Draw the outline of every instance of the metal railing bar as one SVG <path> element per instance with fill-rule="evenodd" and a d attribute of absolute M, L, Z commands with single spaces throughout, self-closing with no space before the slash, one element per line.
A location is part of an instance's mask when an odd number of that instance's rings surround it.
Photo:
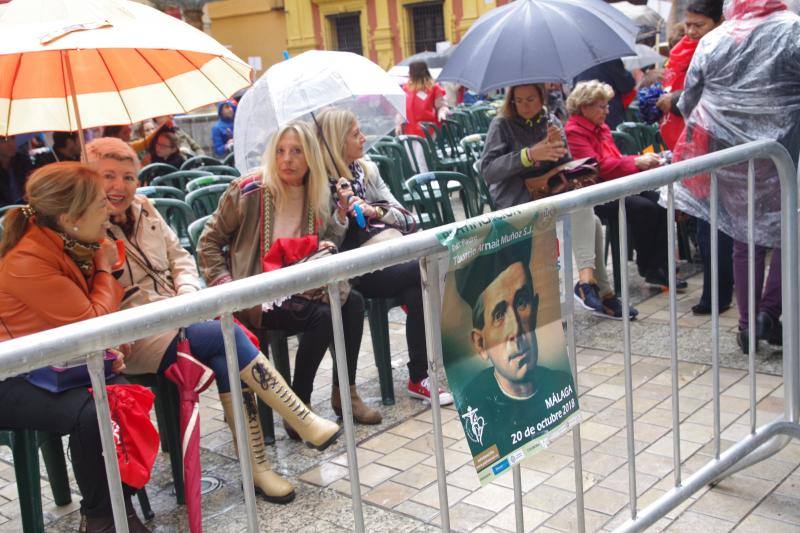
<path fill-rule="evenodd" d="M 426 256 L 419 261 L 421 273 L 425 330 L 428 359 L 428 370 L 431 393 L 431 401 L 434 443 L 434 451 L 436 462 L 440 518 L 443 533 L 449 533 L 450 527 L 449 506 L 447 488 L 442 429 L 441 409 L 438 393 L 439 388 L 438 375 L 439 362 L 442 358 L 441 328 L 440 330 L 441 310 L 440 270 L 437 256 Z"/>
<path fill-rule="evenodd" d="M 441 232 L 450 231 L 462 226 L 518 213 L 533 215 L 537 213 L 556 215 L 590 205 L 605 203 L 629 194 L 661 187 L 682 176 L 700 173 L 714 168 L 748 160 L 754 157 L 773 159 L 784 182 L 790 182 L 784 177 L 790 175 L 795 179 L 796 171 L 786 149 L 778 143 L 770 141 L 757 141 L 668 166 L 650 170 L 622 180 L 616 180 L 515 207 L 386 242 L 380 247 L 367 247 L 232 282 L 224 286 L 212 287 L 191 295 L 185 295 L 0 343 L 0 379 L 73 358 L 114 345 L 135 340 L 226 313 L 255 306 L 339 280 L 348 279 L 395 264 L 443 251 L 436 237 Z M 796 183 L 790 189 L 796 193 Z"/>
<path fill-rule="evenodd" d="M 635 519 L 637 515 L 637 502 L 635 445 L 634 432 L 633 399 L 631 356 L 630 309 L 629 299 L 630 295 L 628 275 L 628 257 L 627 222 L 625 198 L 621 197 L 618 202 L 619 240 L 619 247 L 621 274 L 623 334 L 624 375 L 625 397 L 626 432 L 627 449 L 629 501 L 631 519 Z"/>
<path fill-rule="evenodd" d="M 227 366 L 233 403 L 234 426 L 236 435 L 236 444 L 242 475 L 242 482 L 248 528 L 251 533 L 257 532 L 259 527 L 256 507 L 255 490 L 251 461 L 250 439 L 248 438 L 245 417 L 238 359 L 234 330 L 234 322 L 231 314 L 223 314 L 220 318 Z"/>
<path fill-rule="evenodd" d="M 561 217 L 563 231 L 562 262 L 564 271 L 563 278 L 566 312 L 567 331 L 566 332 L 568 356 L 574 381 L 575 391 L 579 391 L 574 320 L 574 302 L 572 286 L 573 274 L 573 256 L 571 216 Z M 582 449 L 580 424 L 576 424 L 572 429 L 573 447 L 573 461 L 576 501 L 576 514 L 578 533 L 585 533 L 585 513 L 582 468 Z"/>
<path fill-rule="evenodd" d="M 334 282 L 327 285 L 332 323 L 335 352 L 336 368 L 341 400 L 342 417 L 347 451 L 348 467 L 350 477 L 352 505 L 354 516 L 354 530 L 358 533 L 364 533 L 364 520 L 354 426 L 351 399 L 349 392 L 349 379 L 343 321 L 341 309 L 342 304 L 339 291 L 339 282 Z"/>
<path fill-rule="evenodd" d="M 710 245 L 711 267 L 711 304 L 712 308 L 711 329 L 712 371 L 714 440 L 714 457 L 718 460 L 721 452 L 721 415 L 720 392 L 719 321 L 719 239 L 718 216 L 719 203 L 718 196 L 718 181 L 716 172 L 712 171 L 711 176 L 710 207 Z"/>
<path fill-rule="evenodd" d="M 669 309 L 670 321 L 670 360 L 672 389 L 673 443 L 674 486 L 679 486 L 681 482 L 680 422 L 679 399 L 679 368 L 677 338 L 678 333 L 677 322 L 676 270 L 675 251 L 675 222 L 674 189 L 673 184 L 669 184 L 667 188 L 668 198 L 667 197 L 668 246 Z"/>
<path fill-rule="evenodd" d="M 515 516 L 516 532 L 519 533 L 524 533 L 524 519 L 522 499 L 521 468 L 520 463 L 516 463 L 512 468 L 514 493 Z"/>
<path fill-rule="evenodd" d="M 760 294 L 762 287 L 756 287 L 755 280 L 755 219 L 754 192 L 755 186 L 754 161 L 750 160 L 748 164 L 747 187 L 747 223 L 748 287 L 748 379 L 750 399 L 750 432 L 754 434 L 756 427 L 756 372 L 755 365 L 757 340 L 756 331 L 756 289 Z"/>

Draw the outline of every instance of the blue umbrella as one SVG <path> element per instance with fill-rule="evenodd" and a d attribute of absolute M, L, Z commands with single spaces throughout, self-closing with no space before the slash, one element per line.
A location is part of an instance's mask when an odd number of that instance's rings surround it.
<path fill-rule="evenodd" d="M 481 93 L 504 87 L 529 83 L 552 82 L 570 82 L 576 75 L 590 67 L 614 59 L 635 54 L 634 45 L 639 28 L 622 13 L 600 0 L 518 0 L 488 12 L 476 21 L 451 55 L 437 81 L 453 81 Z"/>

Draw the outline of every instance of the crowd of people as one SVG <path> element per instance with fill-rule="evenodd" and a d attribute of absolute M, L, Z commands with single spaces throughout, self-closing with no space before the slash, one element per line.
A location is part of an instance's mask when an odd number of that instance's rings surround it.
<path fill-rule="evenodd" d="M 136 193 L 142 163 L 165 163 L 179 168 L 188 153 L 198 154 L 201 148 L 167 116 L 136 126 L 109 126 L 86 140 L 86 163 L 80 163 L 81 145 L 75 133 L 54 133 L 52 149 L 33 153 L 43 143 L 40 136 L 0 138 L 0 206 L 20 204 L 4 214 L 0 256 L 0 341 L 201 290 L 201 276 L 210 287 L 281 268 L 316 253 L 351 250 L 408 234 L 417 228 L 413 217 L 391 193 L 378 168 L 365 153 L 365 138 L 355 113 L 330 107 L 317 115 L 314 125 L 298 121 L 282 126 L 270 139 L 258 171 L 231 182 L 199 238 L 196 262 L 152 204 Z M 661 80 L 670 89 L 658 101 L 665 140 L 678 160 L 759 138 L 779 139 L 796 161 L 800 147 L 800 43 L 800 22 L 775 0 L 732 0 L 723 17 L 721 0 L 691 0 L 685 17 L 686 34 L 675 43 Z M 229 424 L 237 401 L 244 403 L 256 490 L 269 502 L 287 503 L 295 497 L 294 487 L 267 463 L 255 397 L 282 415 L 288 437 L 323 451 L 341 435 L 340 425 L 316 415 L 309 407 L 317 371 L 333 339 L 330 302 L 322 296 L 305 294 L 239 312 L 235 335 L 244 398 L 232 398 L 220 322 L 209 320 L 116 347 L 113 382 L 125 383 L 125 374 L 162 374 L 176 361 L 179 341 L 187 339 L 194 357 L 215 371 L 219 396 Z M 524 180 L 542 176 L 572 159 L 594 158 L 600 181 L 618 180 L 666 164 L 660 154 L 622 155 L 611 135 L 635 86 L 634 78 L 617 59 L 581 74 L 570 89 L 552 83 L 510 86 L 488 130 L 479 171 L 498 210 L 532 200 Z M 19 376 L 0 381 L 0 428 L 34 428 L 70 435 L 70 451 L 87 532 L 114 530 L 93 401 L 85 387 L 52 393 Z M 332 382 L 331 407 L 341 416 L 341 389 L 347 387 L 356 424 L 381 424 L 382 414 L 362 400 L 355 381 L 363 330 L 365 298 L 394 298 L 407 312 L 408 395 L 428 401 L 436 393 L 442 406 L 454 401 L 447 390 L 432 391 L 428 376 L 420 271 L 415 261 L 360 276 L 340 291 L 349 383 Z M 746 221 L 746 169 L 736 165 L 720 175 L 721 207 L 728 217 L 719 234 L 720 311 L 729 308 L 735 291 L 740 320 L 737 341 L 746 353 L 748 342 Z M 619 216 L 614 202 L 578 210 L 571 215 L 574 259 L 579 271 L 574 296 L 583 306 L 606 318 L 622 319 L 623 307 L 608 280 L 601 222 Z M 756 233 L 756 340 L 781 343 L 780 260 L 779 227 L 770 227 L 777 193 L 774 167 L 755 166 L 764 225 Z M 651 285 L 668 286 L 667 212 L 655 190 L 624 198 L 639 274 Z M 447 116 L 446 91 L 433 81 L 425 64 L 412 63 L 406 91 L 407 120 L 397 131 L 421 135 L 424 121 L 439 125 Z M 264 329 L 301 333 L 291 383 L 286 383 L 249 333 Z M 697 218 L 697 237 L 706 273 L 711 262 L 707 216 L 707 177 L 697 175 L 683 185 L 687 213 Z M 212 132 L 213 154 L 222 157 L 232 151 L 235 102 L 222 102 Z M 771 89 L 759 108 L 729 107 L 765 84 Z M 131 487 L 124 488 L 130 531 L 147 531 L 130 504 Z M 703 296 L 693 309 L 696 314 L 710 313 L 710 277 L 704 276 Z M 780 110 L 779 117 L 757 112 L 768 104 Z M 676 290 L 685 290 L 688 284 L 678 276 Z M 114 241 L 121 242 L 126 254 L 122 258 Z M 688 200 L 704 200 L 705 210 Z M 639 313 L 630 305 L 631 320 Z"/>

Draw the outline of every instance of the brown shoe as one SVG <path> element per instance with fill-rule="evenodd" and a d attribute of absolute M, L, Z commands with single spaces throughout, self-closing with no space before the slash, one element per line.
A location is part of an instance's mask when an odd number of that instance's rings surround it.
<path fill-rule="evenodd" d="M 352 411 L 354 422 L 367 425 L 375 425 L 381 423 L 382 417 L 379 411 L 366 405 L 360 397 L 356 389 L 356 385 L 350 385 L 350 392 Z M 332 409 L 340 418 L 342 415 L 340 390 L 335 384 L 332 388 L 331 403 Z"/>

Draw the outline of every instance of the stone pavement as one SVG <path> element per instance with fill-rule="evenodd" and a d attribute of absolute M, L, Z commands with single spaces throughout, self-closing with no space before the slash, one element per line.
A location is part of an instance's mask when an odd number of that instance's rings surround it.
<path fill-rule="evenodd" d="M 381 408 L 385 421 L 377 427 L 357 426 L 358 455 L 366 531 L 438 532 L 440 521 L 430 406 L 404 396 L 406 354 L 402 311 L 392 313 L 391 336 L 397 404 Z M 581 310 L 576 312 L 583 465 L 587 531 L 610 531 L 629 518 L 621 322 L 602 319 Z M 641 313 L 632 327 L 634 402 L 638 503 L 640 509 L 673 487 L 668 295 L 650 291 L 633 275 L 631 296 Z M 740 531 L 800 531 L 800 443 L 793 442 L 777 455 L 710 488 L 706 487 L 658 522 L 654 530 L 701 532 Z M 278 423 L 276 445 L 268 448 L 276 469 L 296 484 L 297 499 L 285 507 L 258 501 L 261 531 L 324 532 L 353 531 L 345 448 L 342 440 L 321 454 L 289 441 Z M 699 298 L 700 275 L 689 278 L 689 292 L 679 296 L 679 319 L 681 443 L 684 478 L 713 458 L 709 318 L 692 316 L 690 308 Z M 455 531 L 515 531 L 512 476 L 507 474 L 481 489 L 455 411 L 447 407 L 442 414 L 451 527 Z M 571 436 L 555 441 L 550 448 L 522 463 L 523 500 L 526 531 L 576 531 L 576 515 Z M 246 525 L 238 462 L 215 392 L 203 394 L 201 416 L 203 473 L 222 483 L 204 498 L 205 530 L 214 532 L 243 531 Z M 746 361 L 735 345 L 736 313 L 731 309 L 721 317 L 722 383 L 722 447 L 726 448 L 749 432 Z M 147 491 L 157 516 L 149 525 L 158 532 L 186 531 L 185 509 L 175 505 L 168 460 L 162 452 Z M 759 354 L 757 423 L 763 424 L 782 413 L 781 352 L 763 348 Z M 0 449 L 0 531 L 21 531 L 14 473 L 8 449 Z M 59 508 L 55 506 L 43 471 L 42 491 L 48 531 L 76 531 L 79 495 L 73 482 L 74 504 Z M 380 393 L 371 352 L 362 354 L 358 376 L 359 391 L 371 405 L 380 406 Z M 332 416 L 329 401 L 332 360 L 327 357 L 318 375 L 312 403 L 323 416 Z M 364 352 L 370 352 L 369 327 L 365 327 Z"/>

